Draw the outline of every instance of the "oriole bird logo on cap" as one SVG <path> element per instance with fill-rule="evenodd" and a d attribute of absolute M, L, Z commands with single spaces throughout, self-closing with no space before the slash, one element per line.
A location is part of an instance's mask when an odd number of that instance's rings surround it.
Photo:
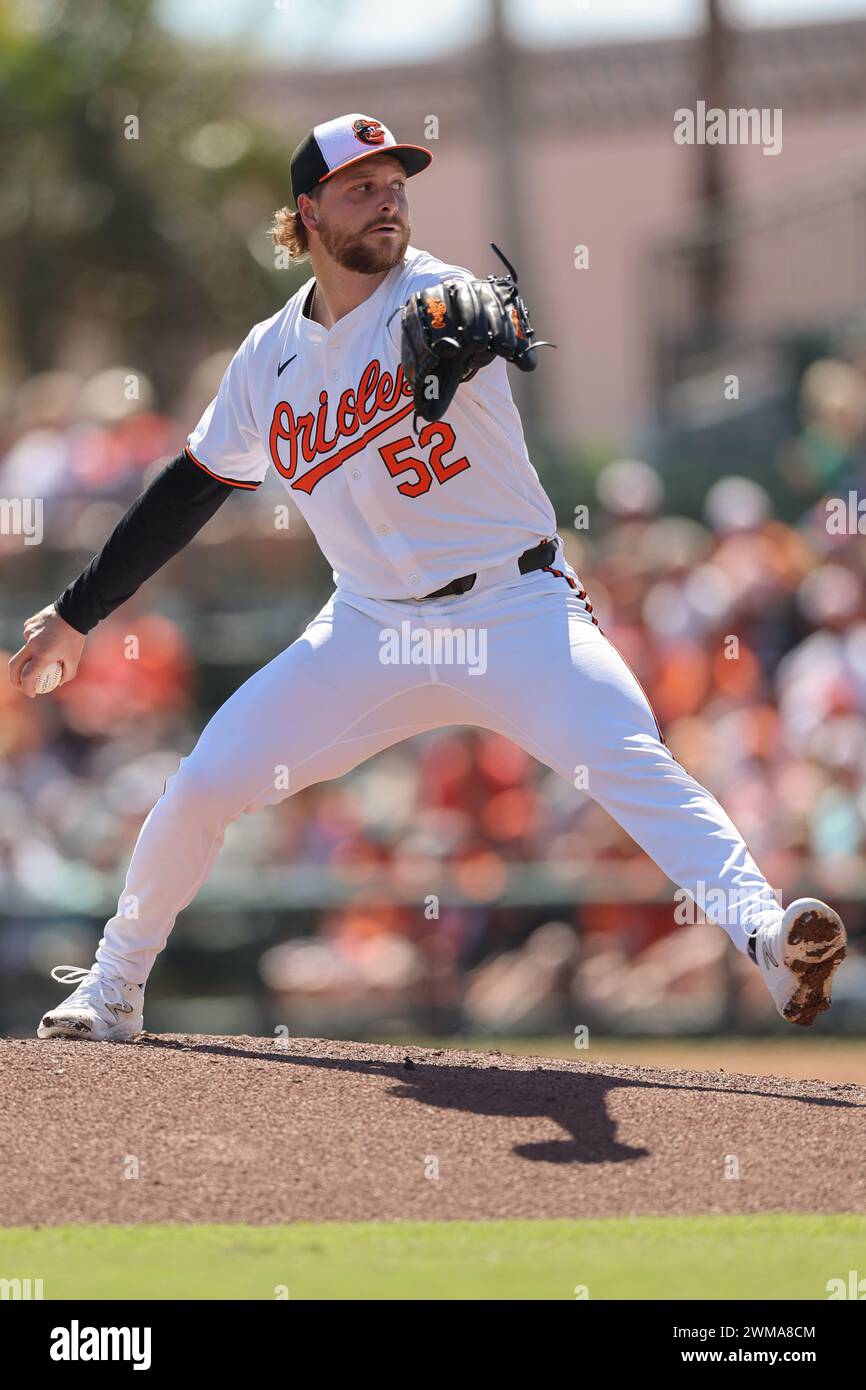
<path fill-rule="evenodd" d="M 371 118 L 364 117 L 353 122 L 353 129 L 358 140 L 365 144 L 372 145 L 380 145 L 384 143 L 384 132 L 381 123 Z"/>

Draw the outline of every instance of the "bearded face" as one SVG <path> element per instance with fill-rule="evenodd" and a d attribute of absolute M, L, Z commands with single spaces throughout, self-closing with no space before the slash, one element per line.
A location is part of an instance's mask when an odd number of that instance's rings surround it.
<path fill-rule="evenodd" d="M 316 200 L 318 211 L 315 226 L 322 249 L 339 265 L 349 271 L 369 275 L 385 273 L 404 259 L 411 235 L 405 171 L 398 160 L 388 155 L 378 155 L 359 161 L 355 167 L 342 171 L 323 185 Z"/>
<path fill-rule="evenodd" d="M 321 209 L 317 229 L 324 249 L 330 257 L 345 269 L 362 274 L 374 274 L 389 270 L 404 258 L 411 234 L 411 224 L 397 213 L 383 214 L 360 232 L 346 229 Z"/>

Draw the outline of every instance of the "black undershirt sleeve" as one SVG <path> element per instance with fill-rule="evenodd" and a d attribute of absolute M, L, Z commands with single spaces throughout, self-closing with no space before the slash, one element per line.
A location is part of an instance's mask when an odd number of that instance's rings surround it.
<path fill-rule="evenodd" d="M 182 452 L 166 466 L 127 511 L 96 556 L 76 580 L 54 601 L 57 613 L 83 635 L 135 593 L 142 584 L 187 545 L 236 488 L 211 476 Z"/>

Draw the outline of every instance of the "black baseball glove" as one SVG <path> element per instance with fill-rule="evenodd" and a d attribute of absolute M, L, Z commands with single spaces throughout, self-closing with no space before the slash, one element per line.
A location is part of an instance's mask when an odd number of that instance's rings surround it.
<path fill-rule="evenodd" d="M 536 342 L 525 304 L 517 292 L 517 275 L 499 249 L 491 243 L 510 273 L 506 276 L 491 276 L 481 280 L 452 280 L 412 293 L 402 310 L 401 354 L 404 376 L 413 389 L 415 415 L 432 422 L 441 419 L 453 399 L 459 385 L 496 357 L 503 357 L 523 371 L 533 371 L 537 364 L 536 348 L 547 344 Z"/>

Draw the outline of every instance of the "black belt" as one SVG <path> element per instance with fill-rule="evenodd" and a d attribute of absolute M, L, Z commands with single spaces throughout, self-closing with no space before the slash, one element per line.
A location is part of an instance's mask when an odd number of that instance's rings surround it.
<path fill-rule="evenodd" d="M 538 545 L 523 552 L 518 559 L 518 569 L 521 575 L 542 569 L 552 564 L 557 552 L 557 541 L 546 539 Z M 477 574 L 473 573 L 456 579 L 434 592 L 423 596 L 421 601 L 453 595 L 460 595 L 469 591 L 476 581 Z"/>

